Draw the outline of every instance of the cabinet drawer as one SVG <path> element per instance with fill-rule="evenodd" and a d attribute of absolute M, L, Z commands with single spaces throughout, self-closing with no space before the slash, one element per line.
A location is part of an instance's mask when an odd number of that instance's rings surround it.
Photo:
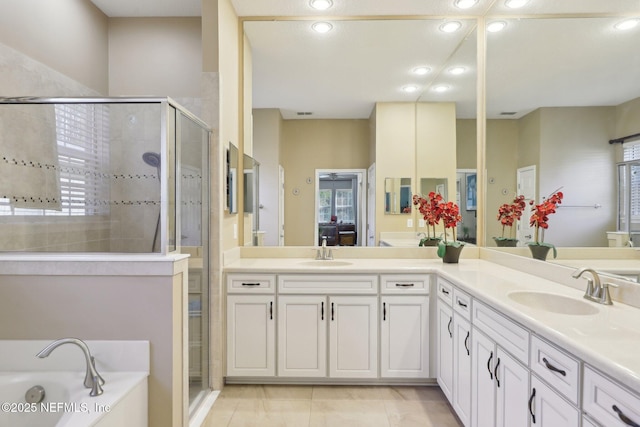
<path fill-rule="evenodd" d="M 277 280 L 278 286 L 278 291 L 283 294 L 291 293 L 300 294 L 314 294 L 330 292 L 332 294 L 376 294 L 378 291 L 378 276 L 374 275 L 332 275 L 328 274 L 298 275 L 290 274 L 292 275 L 280 275 Z"/>
<path fill-rule="evenodd" d="M 640 424 L 640 396 L 633 394 L 629 391 L 606 377 L 585 365 L 584 374 L 583 401 L 583 411 L 603 426 L 612 427 L 625 427 Z M 623 418 L 626 418 L 628 422 L 624 423 Z"/>
<path fill-rule="evenodd" d="M 453 290 L 454 288 L 452 284 L 443 279 L 439 278 L 437 280 L 437 291 L 438 297 L 447 303 L 447 304 L 451 305 L 453 301 Z"/>
<path fill-rule="evenodd" d="M 453 307 L 455 312 L 460 315 L 467 320 L 470 320 L 471 306 L 471 297 L 467 294 L 463 292 L 456 288 L 453 288 Z"/>
<path fill-rule="evenodd" d="M 529 351 L 529 332 L 509 319 L 500 314 L 477 300 L 475 300 L 472 306 L 472 324 L 485 333 L 504 349 L 525 365 L 528 365 Z"/>
<path fill-rule="evenodd" d="M 533 336 L 531 343 L 531 353 L 530 368 L 534 372 L 541 378 L 575 405 L 579 404 L 579 387 L 580 365 L 578 360 L 570 356 L 538 337 Z"/>
<path fill-rule="evenodd" d="M 265 294 L 271 294 L 275 293 L 275 275 L 245 274 L 229 274 L 227 277 L 227 293 L 242 293 Z"/>
<path fill-rule="evenodd" d="M 381 292 L 385 294 L 399 293 L 404 294 L 429 294 L 430 275 L 412 275 L 400 274 L 398 275 L 381 275 Z"/>

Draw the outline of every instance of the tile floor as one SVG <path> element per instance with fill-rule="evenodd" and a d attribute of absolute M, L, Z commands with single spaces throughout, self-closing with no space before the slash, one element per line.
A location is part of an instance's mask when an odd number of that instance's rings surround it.
<path fill-rule="evenodd" d="M 218 397 L 204 423 L 203 427 L 271 426 L 304 427 L 328 426 L 333 427 L 381 427 L 460 427 L 461 425 L 440 389 L 435 386 L 428 387 L 410 386 L 309 386 L 263 385 L 227 385 Z"/>

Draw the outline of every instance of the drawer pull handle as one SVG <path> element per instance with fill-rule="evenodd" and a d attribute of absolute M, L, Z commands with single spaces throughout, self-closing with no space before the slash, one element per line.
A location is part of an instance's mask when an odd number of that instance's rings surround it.
<path fill-rule="evenodd" d="M 449 295 L 449 291 L 444 288 L 441 288 L 441 292 L 447 295 Z"/>
<path fill-rule="evenodd" d="M 533 412 L 533 406 L 532 408 L 533 402 L 536 394 L 536 390 L 537 389 L 533 388 L 532 393 L 529 400 L 529 409 L 531 416 L 533 425 L 534 424 L 536 423 L 535 419 L 535 415 Z"/>
<path fill-rule="evenodd" d="M 386 321 L 386 303 L 383 302 L 383 321 Z"/>
<path fill-rule="evenodd" d="M 490 366 L 493 358 L 493 351 L 491 351 L 490 356 L 487 363 L 487 368 L 489 372 L 490 376 L 490 379 L 493 380 L 493 373 Z"/>
<path fill-rule="evenodd" d="M 416 286 L 412 283 L 396 283 L 395 287 L 413 287 Z"/>
<path fill-rule="evenodd" d="M 252 287 L 256 286 L 260 286 L 260 283 L 242 283 L 242 286 Z"/>
<path fill-rule="evenodd" d="M 470 350 L 468 346 L 468 342 L 470 337 L 470 331 L 468 331 L 464 343 L 466 351 L 468 356 L 470 355 Z"/>
<path fill-rule="evenodd" d="M 560 369 L 556 367 L 550 363 L 548 361 L 546 358 L 543 358 L 542 360 L 547 368 L 548 369 L 552 371 L 556 372 L 562 375 L 563 376 L 567 376 L 566 371 Z"/>
<path fill-rule="evenodd" d="M 625 415 L 616 405 L 613 405 L 612 408 L 617 414 L 621 421 L 630 426 L 635 427 L 640 427 L 640 425 L 636 423 Z"/>
<path fill-rule="evenodd" d="M 452 338 L 452 333 L 451 326 L 452 322 L 452 318 L 451 316 L 447 327 L 447 328 L 451 338 Z"/>
<path fill-rule="evenodd" d="M 469 306 L 467 304 L 462 302 L 459 299 L 457 302 L 459 306 L 466 308 Z"/>
<path fill-rule="evenodd" d="M 497 362 L 494 371 L 494 375 L 497 385 L 497 387 L 500 387 L 500 382 L 498 378 L 498 368 L 500 364 L 500 358 L 497 358 Z"/>
<path fill-rule="evenodd" d="M 332 301 L 331 306 L 331 321 L 334 321 L 334 304 Z"/>
<path fill-rule="evenodd" d="M 270 320 L 273 320 L 273 301 L 271 301 L 270 304 L 270 310 L 269 308 L 270 316 Z"/>
<path fill-rule="evenodd" d="M 321 304 L 321 320 L 324 320 L 324 301 L 322 301 Z"/>

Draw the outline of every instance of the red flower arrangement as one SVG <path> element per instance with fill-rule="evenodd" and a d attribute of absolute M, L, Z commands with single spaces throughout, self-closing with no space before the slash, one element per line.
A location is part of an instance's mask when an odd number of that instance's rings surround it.
<path fill-rule="evenodd" d="M 549 227 L 548 222 L 550 215 L 556 212 L 557 205 L 562 203 L 563 193 L 557 190 L 540 204 L 536 205 L 532 208 L 532 214 L 530 218 L 530 226 L 535 226 L 534 243 L 537 244 L 542 244 L 544 240 L 544 233 L 539 233 L 540 227 L 544 230 Z M 533 205 L 533 201 L 530 201 L 530 205 Z"/>
<path fill-rule="evenodd" d="M 417 206 L 419 211 L 422 215 L 427 225 L 427 238 L 430 238 L 429 227 L 431 227 L 433 232 L 433 238 L 436 238 L 435 226 L 442 220 L 444 227 L 444 245 L 450 244 L 447 240 L 447 229 L 452 229 L 454 243 L 460 244 L 460 242 L 456 242 L 455 229 L 458 223 L 462 221 L 462 217 L 457 204 L 452 202 L 445 202 L 441 194 L 433 192 L 429 192 L 428 199 L 418 195 L 413 195 L 413 204 Z"/>
<path fill-rule="evenodd" d="M 498 210 L 497 220 L 502 224 L 502 236 L 499 238 L 493 238 L 503 240 L 512 239 L 513 227 L 514 223 L 521 218 L 526 206 L 523 195 L 516 196 L 511 204 L 506 203 L 500 206 Z M 505 238 L 505 228 L 509 226 L 509 236 Z"/>

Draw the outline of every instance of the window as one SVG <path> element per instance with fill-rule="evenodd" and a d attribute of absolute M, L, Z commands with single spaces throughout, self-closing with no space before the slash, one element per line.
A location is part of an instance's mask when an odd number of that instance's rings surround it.
<path fill-rule="evenodd" d="M 338 223 L 355 223 L 356 210 L 354 203 L 354 180 L 349 179 L 347 180 L 321 180 L 318 196 L 318 221 L 321 223 L 331 222 L 331 217 L 335 215 Z"/>
<path fill-rule="evenodd" d="M 56 135 L 58 152 L 58 166 L 61 194 L 61 210 L 16 208 L 10 205 L 9 199 L 0 198 L 0 215 L 61 216 L 83 216 L 105 214 L 109 212 L 108 195 L 108 175 L 102 171 L 107 162 L 108 154 L 107 148 L 109 119 L 107 105 L 91 104 L 55 104 Z"/>

